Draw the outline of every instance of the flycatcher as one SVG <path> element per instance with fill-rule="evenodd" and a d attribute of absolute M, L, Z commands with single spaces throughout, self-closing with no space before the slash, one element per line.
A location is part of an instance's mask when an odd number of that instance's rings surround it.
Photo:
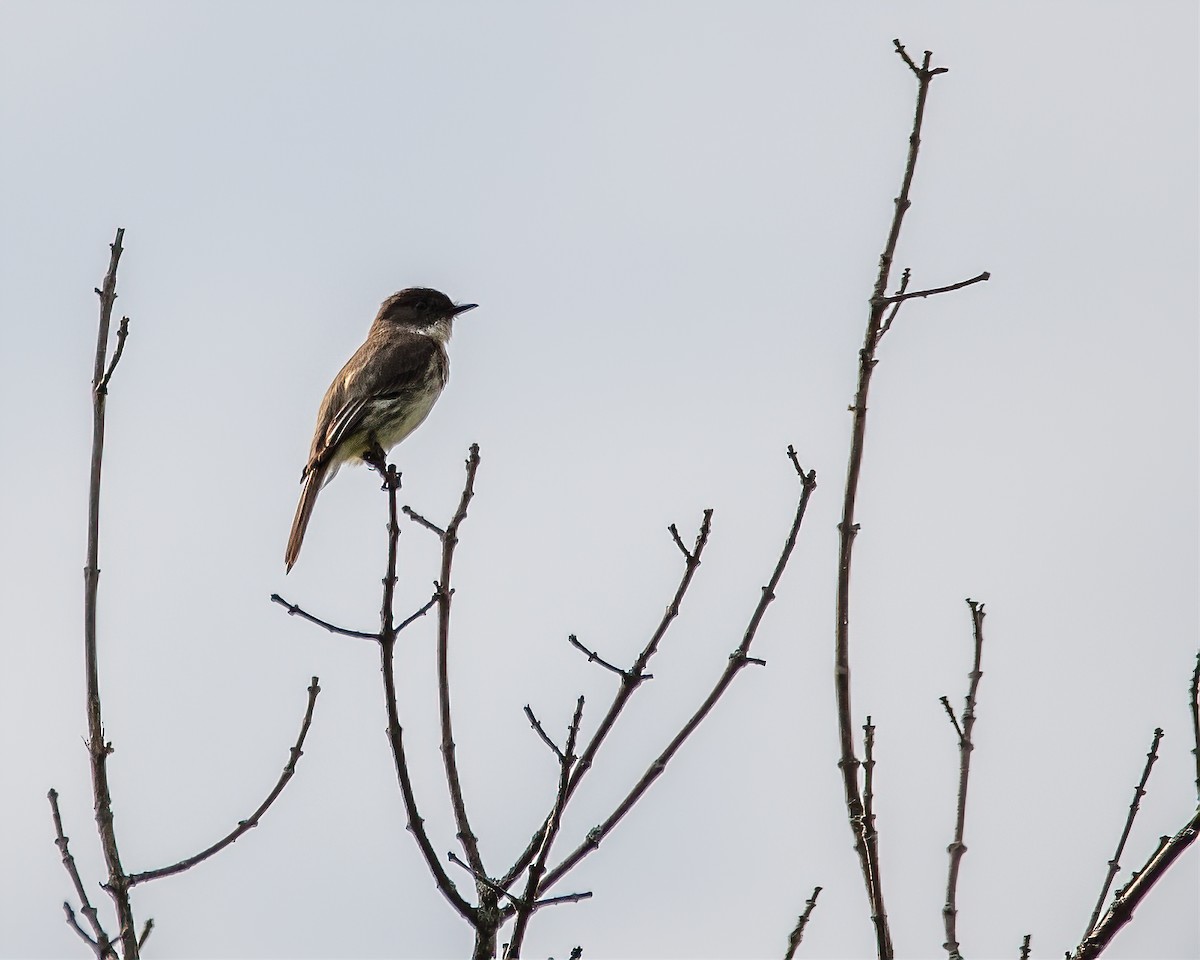
<path fill-rule="evenodd" d="M 333 380 L 321 403 L 307 464 L 302 473 L 302 489 L 285 554 L 287 572 L 295 565 L 319 491 L 333 478 L 344 463 L 365 459 L 368 453 L 380 447 L 385 453 L 412 433 L 424 421 L 447 383 L 450 363 L 445 345 L 450 338 L 454 318 L 478 304 L 455 305 L 444 293 L 428 288 L 407 288 L 385 299 L 362 344 Z"/>

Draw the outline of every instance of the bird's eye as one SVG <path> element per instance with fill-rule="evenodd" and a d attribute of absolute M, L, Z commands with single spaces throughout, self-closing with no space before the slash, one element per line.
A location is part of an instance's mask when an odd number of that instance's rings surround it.
<path fill-rule="evenodd" d="M 428 299 L 422 298 L 415 303 L 415 309 L 420 312 L 424 312 L 428 310 L 429 304 Z"/>

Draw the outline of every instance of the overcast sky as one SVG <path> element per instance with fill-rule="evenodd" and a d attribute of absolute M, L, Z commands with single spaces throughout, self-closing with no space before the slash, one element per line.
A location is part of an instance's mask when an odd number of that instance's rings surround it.
<path fill-rule="evenodd" d="M 939 696 L 961 703 L 971 651 L 968 595 L 989 609 L 960 900 L 960 940 L 971 957 L 1015 957 L 1026 932 L 1038 957 L 1062 956 L 1083 934 L 1156 725 L 1167 734 L 1122 866 L 1134 868 L 1196 809 L 1186 689 L 1197 645 L 1197 9 L 1194 3 L 824 4 L 9 3 L 0 6 L 2 404 L 7 454 L 0 508 L 0 578 L 6 627 L 0 663 L 0 955 L 35 959 L 84 955 L 60 913 L 71 888 L 55 852 L 45 793 L 58 788 L 74 853 L 92 883 L 101 878 L 86 769 L 81 621 L 95 296 L 116 227 L 127 228 L 118 307 L 132 331 L 110 395 L 102 544 L 101 662 L 115 808 L 126 867 L 142 871 L 196 852 L 251 813 L 279 776 L 315 673 L 324 689 L 299 773 L 262 825 L 213 862 L 135 891 L 136 916 L 157 920 L 147 953 L 165 958 L 463 957 L 470 937 L 428 879 L 405 821 L 386 742 L 376 652 L 284 615 L 271 592 L 356 629 L 376 624 L 384 556 L 384 501 L 365 470 L 345 470 L 320 498 L 297 569 L 285 579 L 282 555 L 319 399 L 387 294 L 422 284 L 482 305 L 457 325 L 449 386 L 427 423 L 396 451 L 407 504 L 444 523 L 458 498 L 468 444 L 483 447 L 476 498 L 459 547 L 452 661 L 459 763 L 488 868 L 502 874 L 548 807 L 556 768 L 520 710 L 528 702 L 559 736 L 581 692 L 591 733 L 614 679 L 566 645 L 569 632 L 623 664 L 645 643 L 680 573 L 669 522 L 690 542 L 704 507 L 715 508 L 713 536 L 683 613 L 567 820 L 564 852 L 605 816 L 708 690 L 737 641 L 780 548 L 798 494 L 787 444 L 819 480 L 796 554 L 752 651 L 769 666 L 746 671 L 641 805 L 559 890 L 595 896 L 536 916 L 527 956 L 776 957 L 814 885 L 824 887 L 800 955 L 848 959 L 872 954 L 871 926 L 841 799 L 832 677 L 836 539 L 858 348 L 910 130 L 915 81 L 891 48 L 893 36 L 951 70 L 934 81 L 909 217 L 896 262 L 929 288 L 991 270 L 991 282 L 908 306 L 884 342 L 872 392 L 853 587 L 854 712 L 877 723 L 877 810 L 887 904 L 900 957 L 937 956 L 958 757 Z M 400 644 L 401 711 L 424 815 L 439 852 L 455 846 L 436 743 L 432 618 Z M 1200 954 L 1196 849 L 1154 891 L 1108 956 L 1184 958 Z M 403 528 L 398 612 L 419 607 L 436 575 L 436 544 L 426 530 Z"/>

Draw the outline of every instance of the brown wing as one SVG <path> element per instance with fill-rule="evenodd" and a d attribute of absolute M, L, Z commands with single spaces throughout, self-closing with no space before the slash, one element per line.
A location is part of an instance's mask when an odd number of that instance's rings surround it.
<path fill-rule="evenodd" d="M 391 327 L 371 330 L 367 339 L 344 366 L 328 389 L 318 412 L 317 425 L 305 474 L 324 461 L 343 439 L 352 434 L 361 423 L 368 406 L 373 400 L 396 398 L 416 389 L 429 378 L 432 369 L 444 384 L 448 371 L 444 349 L 431 337 Z"/>

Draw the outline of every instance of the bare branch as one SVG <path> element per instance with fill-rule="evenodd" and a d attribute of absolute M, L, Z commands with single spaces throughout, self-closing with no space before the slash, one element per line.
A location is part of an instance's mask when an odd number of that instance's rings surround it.
<path fill-rule="evenodd" d="M 957 888 L 962 859 L 967 849 L 965 842 L 965 820 L 971 757 L 973 750 L 972 732 L 976 717 L 977 693 L 981 676 L 981 659 L 983 636 L 984 605 L 967 598 L 972 619 L 974 658 L 962 715 L 962 726 L 958 724 L 946 698 L 941 698 L 959 734 L 960 765 L 954 837 L 948 848 L 949 860 L 946 898 L 943 910 L 943 917 L 946 939 L 943 945 L 951 960 L 961 960 L 960 944 L 957 937 Z"/>
<path fill-rule="evenodd" d="M 407 505 L 402 507 L 402 512 L 412 520 L 435 534 L 440 539 L 444 537 L 446 533 L 444 529 L 431 522 Z"/>
<path fill-rule="evenodd" d="M 787 949 L 783 960 L 792 960 L 802 940 L 803 934 L 810 918 L 818 897 L 823 888 L 817 885 L 813 891 L 811 898 L 806 901 L 803 913 L 799 916 L 797 924 L 789 936 Z"/>
<path fill-rule="evenodd" d="M 90 901 L 73 857 L 69 850 L 69 839 L 64 832 L 58 801 L 58 792 L 51 787 L 47 795 L 51 808 L 56 838 L 55 843 L 60 852 L 63 865 L 67 872 L 74 888 L 83 913 L 95 935 L 95 940 L 91 941 L 101 953 L 111 942 L 99 921 L 97 911 Z M 69 922 L 75 923 L 73 910 L 68 917 Z M 64 903 L 64 907 L 70 912 L 69 904 Z"/>
<path fill-rule="evenodd" d="M 559 781 L 551 812 L 547 818 L 540 847 L 534 860 L 530 865 L 523 895 L 517 906 L 514 928 L 504 955 L 505 960 L 518 960 L 522 947 L 528 924 L 535 910 L 552 902 L 547 900 L 537 901 L 537 897 L 548 858 L 561 826 L 561 821 L 568 798 L 568 788 L 571 771 L 577 759 L 575 752 L 585 702 L 585 698 L 580 694 L 568 730 L 565 748 L 559 755 L 560 763 Z M 553 902 L 567 902 L 566 898 L 552 898 Z M 589 894 L 573 895 L 578 899 L 586 898 Z"/>
<path fill-rule="evenodd" d="M 476 836 L 470 825 L 456 760 L 456 747 L 453 735 L 449 679 L 449 647 L 452 589 L 452 565 L 460 527 L 466 518 L 469 505 L 474 495 L 474 482 L 480 463 L 479 445 L 472 443 L 466 463 L 466 477 L 458 507 L 441 538 L 442 544 L 441 572 L 439 582 L 443 588 L 438 598 L 438 627 L 437 662 L 441 747 L 447 784 L 457 827 L 457 835 L 472 869 L 478 874 L 487 876 Z M 479 888 L 479 893 L 483 898 L 485 888 Z"/>
<path fill-rule="evenodd" d="M 1155 853 L 1135 875 L 1129 884 L 1118 893 L 1102 920 L 1092 928 L 1071 957 L 1075 960 L 1090 960 L 1101 955 L 1118 931 L 1131 920 L 1136 909 L 1149 893 L 1155 884 L 1194 841 L 1200 832 L 1200 807 L 1190 820 L 1172 837 L 1161 843 Z"/>
<path fill-rule="evenodd" d="M 129 317 L 122 317 L 118 327 L 116 347 L 106 370 L 97 389 L 102 393 L 106 393 L 110 381 L 117 365 L 123 353 L 128 335 Z"/>
<path fill-rule="evenodd" d="M 485 875 L 478 872 L 452 851 L 448 851 L 447 856 L 448 861 L 453 863 L 471 874 L 479 884 L 486 886 L 500 896 L 510 899 L 517 904 L 521 904 L 521 900 L 513 894 Z"/>
<path fill-rule="evenodd" d="M 977 283 L 984 282 L 990 279 L 990 272 L 984 271 L 972 278 L 949 285 L 940 287 L 905 293 L 901 292 L 891 296 L 883 297 L 880 302 L 886 304 L 898 304 L 904 301 L 917 298 L 925 298 L 935 295 L 955 291 Z"/>
<path fill-rule="evenodd" d="M 1197 800 L 1200 804 L 1200 652 L 1197 652 L 1196 666 L 1193 672 L 1189 692 L 1189 702 L 1193 731 L 1193 745 L 1192 752 L 1195 760 L 1196 770 L 1196 778 Z"/>
<path fill-rule="evenodd" d="M 251 829 L 258 825 L 262 817 L 279 796 L 294 775 L 299 758 L 303 755 L 303 745 L 311 725 L 316 699 L 320 691 L 318 678 L 314 676 L 310 685 L 307 689 L 308 699 L 299 734 L 295 743 L 289 750 L 289 758 L 277 782 L 266 798 L 247 820 L 240 821 L 236 828 L 220 840 L 199 853 L 168 866 L 135 874 L 129 877 L 128 883 L 129 887 L 152 880 L 180 873 L 208 859 L 233 843 Z M 143 934 L 143 938 L 149 934 L 148 928 Z"/>
<path fill-rule="evenodd" d="M 545 731 L 540 722 L 536 717 L 533 712 L 529 704 L 524 705 L 524 711 L 529 721 L 531 726 L 541 739 L 555 755 L 561 764 L 564 759 L 564 754 Z"/>
<path fill-rule="evenodd" d="M 106 954 L 97 942 L 81 927 L 69 902 L 64 901 L 62 905 L 67 923 L 84 942 L 88 944 L 99 960 L 104 960 L 108 957 L 116 956 L 110 949 Z"/>
<path fill-rule="evenodd" d="M 460 893 L 442 865 L 430 840 L 419 812 L 403 743 L 403 730 L 399 720 L 394 665 L 394 652 L 398 631 L 394 624 L 392 609 L 396 577 L 399 530 L 397 500 L 399 476 L 393 465 L 379 471 L 385 476 L 384 489 L 387 493 L 389 514 L 387 567 L 383 583 L 383 601 L 381 605 L 381 626 L 379 640 L 385 704 L 388 724 L 387 733 L 407 818 L 409 830 L 413 835 L 439 890 L 455 910 L 464 918 L 475 924 L 476 912 Z M 435 598 L 450 592 L 440 588 Z M 415 616 L 408 619 L 405 624 L 414 620 Z"/>
<path fill-rule="evenodd" d="M 642 797 L 689 737 L 707 716 L 741 669 L 751 662 L 761 662 L 747 655 L 767 608 L 775 597 L 775 591 L 793 551 L 809 500 L 816 485 L 816 471 L 804 475 L 796 465 L 801 477 L 801 490 L 791 527 L 767 585 L 763 587 L 759 601 L 751 615 L 739 646 L 730 656 L 723 672 L 706 698 L 608 818 L 589 832 L 583 843 L 546 874 L 539 886 L 538 893 L 544 893 L 595 849 Z M 570 783 L 576 783 L 588 756 L 585 750 Z M 698 539 L 695 563 L 699 563 L 700 549 L 707 540 L 707 531 L 702 528 L 702 537 Z M 789 457 L 795 464 L 795 452 L 789 447 Z M 640 657 L 635 669 L 645 663 Z M 706 524 L 710 515 L 706 512 Z M 571 788 L 568 784 L 568 799 Z"/>
<path fill-rule="evenodd" d="M 124 960 L 137 960 L 139 954 L 133 914 L 128 893 L 128 879 L 121 862 L 114 824 L 111 793 L 108 780 L 107 760 L 113 749 L 105 736 L 99 682 L 97 619 L 99 569 L 99 525 L 101 481 L 105 433 L 105 414 L 107 393 L 108 349 L 113 307 L 116 299 L 117 268 L 122 252 L 123 228 L 118 228 L 114 241 L 110 246 L 110 263 L 101 287 L 96 290 L 100 300 L 100 312 L 92 383 L 93 427 L 89 477 L 87 559 L 85 565 L 84 634 L 88 731 L 87 745 L 90 757 L 95 819 L 108 874 L 104 887 L 114 904 Z"/>
<path fill-rule="evenodd" d="M 628 672 L 616 666 L 603 658 L 596 652 L 588 648 L 579 641 L 575 634 L 568 635 L 568 641 L 571 645 L 585 654 L 590 662 L 595 662 L 606 669 L 625 679 Z M 653 679 L 653 674 L 641 674 L 638 680 L 643 681 Z"/>
<path fill-rule="evenodd" d="M 1135 818 L 1140 807 L 1140 801 L 1146 792 L 1145 788 L 1153 766 L 1158 756 L 1158 750 L 1164 731 L 1160 728 L 1156 728 L 1153 735 L 1152 742 L 1141 777 L 1135 789 L 1126 820 L 1113 857 L 1109 862 L 1106 877 L 1083 939 L 1088 941 L 1095 929 L 1099 920 L 1112 883 L 1120 869 L 1120 859 L 1132 828 Z"/>
<path fill-rule="evenodd" d="M 139 949 L 142 949 L 150 934 L 154 928 L 155 924 L 153 918 L 148 918 L 138 939 Z"/>
<path fill-rule="evenodd" d="M 962 728 L 960 727 L 958 719 L 949 701 L 948 697 L 942 696 L 940 700 L 956 732 L 960 744 L 964 736 Z"/>
<path fill-rule="evenodd" d="M 657 651 L 670 626 L 676 618 L 699 565 L 711 531 L 712 509 L 704 511 L 693 549 L 686 552 L 684 569 L 675 592 L 658 625 L 640 654 L 628 670 L 622 670 L 604 662 L 572 637 L 572 644 L 619 676 L 622 680 L 606 712 L 591 737 L 574 768 L 567 789 L 567 800 L 571 797 L 592 765 L 602 744 L 631 697 L 643 680 L 651 678 L 645 667 Z M 503 878 L 502 885 L 508 885 L 533 862 L 544 838 L 546 827 L 544 823 L 534 834 L 527 846 Z"/>
<path fill-rule="evenodd" d="M 668 527 L 668 531 L 671 533 L 673 540 L 687 561 L 692 560 L 692 554 L 683 543 L 677 527 L 673 522 Z"/>
<path fill-rule="evenodd" d="M 270 596 L 270 601 L 284 607 L 289 616 L 298 616 L 307 621 L 323 628 L 335 634 L 360 639 L 379 640 L 379 634 L 353 630 L 340 627 L 319 618 L 307 612 L 300 607 L 287 601 L 278 594 L 274 593 Z"/>
<path fill-rule="evenodd" d="M 897 316 L 903 300 L 894 300 L 892 309 L 883 320 L 875 340 L 877 347 L 883 336 L 891 327 Z M 901 295 L 905 293 L 911 278 L 911 267 L 903 270 L 897 294 Z"/>
<path fill-rule="evenodd" d="M 895 200 L 895 210 L 880 259 L 877 277 L 869 300 L 870 308 L 859 360 L 858 382 L 852 407 L 853 427 L 839 535 L 838 584 L 836 609 L 835 678 L 840 755 L 838 766 L 842 776 L 846 811 L 868 898 L 879 960 L 889 960 L 895 955 L 884 901 L 877 840 L 870 817 L 865 815 L 859 760 L 856 753 L 849 652 L 850 585 L 853 545 L 859 530 L 855 511 L 863 458 L 870 381 L 877 362 L 876 353 L 889 304 L 895 305 L 914 295 L 904 292 L 890 299 L 886 294 L 904 217 L 911 204 L 910 196 L 921 140 L 921 134 L 930 82 L 946 69 L 930 67 L 932 55 L 928 50 L 920 67 L 914 62 L 898 39 L 894 42 L 897 52 L 916 77 L 918 85 L 912 130 L 900 191 Z"/>
<path fill-rule="evenodd" d="M 1031 947 L 1030 949 L 1031 937 L 1030 933 L 1024 936 L 1021 948 L 1019 960 L 1030 960 Z"/>

